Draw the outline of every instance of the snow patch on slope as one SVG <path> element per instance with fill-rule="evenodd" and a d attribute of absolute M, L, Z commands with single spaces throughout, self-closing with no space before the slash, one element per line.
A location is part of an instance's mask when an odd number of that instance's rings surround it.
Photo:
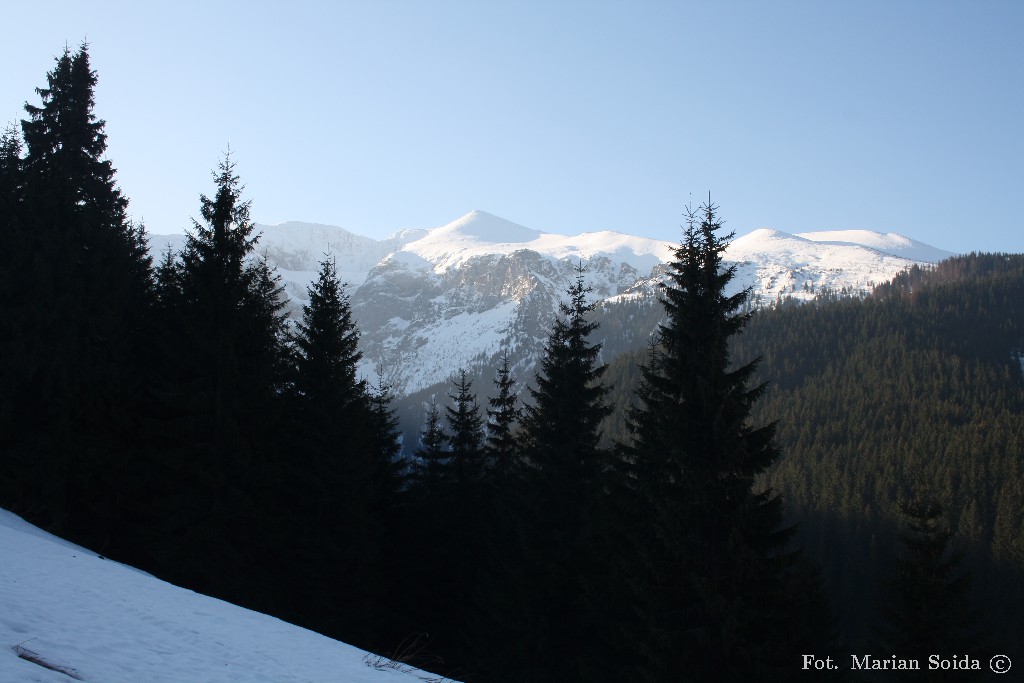
<path fill-rule="evenodd" d="M 0 680 L 6 683 L 56 683 L 73 678 L 106 683 L 180 683 L 188 680 L 209 683 L 302 683 L 337 681 L 353 683 L 408 683 L 437 678 L 418 671 L 379 670 L 366 665 L 363 651 L 268 616 L 168 584 L 138 570 L 113 562 L 40 530 L 10 512 L 0 509 Z"/>

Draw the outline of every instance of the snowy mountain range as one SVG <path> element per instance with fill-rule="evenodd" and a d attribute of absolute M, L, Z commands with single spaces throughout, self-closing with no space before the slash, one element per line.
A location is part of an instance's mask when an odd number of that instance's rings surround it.
<path fill-rule="evenodd" d="M 566 291 L 581 264 L 593 296 L 607 307 L 653 299 L 674 246 L 651 238 L 606 231 L 569 236 L 532 230 L 477 209 L 440 228 L 404 230 L 384 240 L 374 240 L 331 226 L 294 222 L 256 226 L 262 234 L 258 248 L 280 272 L 296 313 L 307 299 L 306 286 L 314 279 L 325 253 L 335 258 L 340 276 L 346 281 L 363 342 L 365 376 L 381 372 L 399 394 L 407 394 L 446 380 L 458 369 L 494 366 L 495 359 L 507 350 L 518 372 L 529 372 L 540 353 Z M 858 230 L 828 231 L 793 234 L 762 228 L 732 241 L 725 259 L 737 265 L 736 289 L 751 287 L 753 305 L 766 305 L 783 297 L 808 300 L 824 289 L 864 294 L 913 264 L 935 263 L 953 254 L 896 234 Z M 176 251 L 184 244 L 184 235 L 151 235 L 150 245 L 156 259 L 169 248 Z"/>

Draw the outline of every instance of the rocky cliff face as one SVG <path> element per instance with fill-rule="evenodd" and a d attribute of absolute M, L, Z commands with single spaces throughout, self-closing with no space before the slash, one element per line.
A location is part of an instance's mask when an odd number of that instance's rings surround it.
<path fill-rule="evenodd" d="M 594 299 L 605 299 L 619 294 L 638 281 L 636 269 L 603 256 L 580 260 L 556 259 L 524 248 L 510 253 L 473 256 L 439 274 L 429 262 L 402 252 L 390 255 L 370 271 L 364 283 L 352 295 L 353 310 L 361 328 L 366 369 L 379 368 L 402 394 L 447 379 L 455 369 L 489 363 L 507 350 L 515 363 L 539 356 L 566 291 L 576 277 L 576 269 L 582 264 L 586 281 L 593 289 Z"/>

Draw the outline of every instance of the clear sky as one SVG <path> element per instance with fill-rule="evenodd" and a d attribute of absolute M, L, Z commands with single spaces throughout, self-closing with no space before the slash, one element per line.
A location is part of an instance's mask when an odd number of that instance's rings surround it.
<path fill-rule="evenodd" d="M 567 233 L 608 228 L 677 242 L 684 206 L 711 193 L 729 227 L 741 234 L 762 226 L 793 232 L 857 228 L 894 231 L 952 251 L 1024 251 L 1024 3 L 1015 0 L 804 2 L 604 2 L 592 0 L 284 2 L 16 2 L 1 11 L 6 27 L 0 49 L 0 125 L 20 118 L 60 51 L 87 38 L 98 79 L 96 114 L 107 121 L 109 153 L 133 213 L 154 233 L 181 232 L 198 212 L 198 194 L 212 192 L 210 172 L 230 143 L 257 222 L 303 221 L 328 223 L 379 239 L 400 228 L 439 226 L 477 208 L 536 229 Z"/>

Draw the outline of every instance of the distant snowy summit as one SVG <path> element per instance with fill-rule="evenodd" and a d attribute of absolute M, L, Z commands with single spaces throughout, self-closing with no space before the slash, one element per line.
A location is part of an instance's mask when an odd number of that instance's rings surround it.
<path fill-rule="evenodd" d="M 837 292 L 864 293 L 914 264 L 934 264 L 954 254 L 894 233 L 884 233 L 865 230 L 820 231 L 791 234 L 776 230 L 761 228 L 735 239 L 726 252 L 726 259 L 737 264 L 738 281 L 744 286 L 751 286 L 755 301 L 763 304 L 781 297 L 809 299 L 826 288 Z"/>
<path fill-rule="evenodd" d="M 427 231 L 423 237 L 402 247 L 403 251 L 415 254 L 430 262 L 438 273 L 460 265 L 475 256 L 499 254 L 506 255 L 522 250 L 529 250 L 550 258 L 587 260 L 600 254 L 627 263 L 638 270 L 650 272 L 657 264 L 668 260 L 671 252 L 669 245 L 660 241 L 611 231 L 588 232 L 573 236 L 538 231 L 511 222 L 480 210 L 475 210 L 444 226 Z"/>
<path fill-rule="evenodd" d="M 575 280 L 577 267 L 582 264 L 593 299 L 615 305 L 655 296 L 676 244 L 607 230 L 568 235 L 538 231 L 476 209 L 441 227 L 399 231 L 383 241 L 365 237 L 334 226 L 295 222 L 256 226 L 261 235 L 258 249 L 281 273 L 294 315 L 307 299 L 306 286 L 314 280 L 324 255 L 334 257 L 340 277 L 347 283 L 353 309 L 361 330 L 366 376 L 381 368 L 400 393 L 408 393 L 446 379 L 455 369 L 485 366 L 507 349 L 524 372 L 537 360 L 568 286 Z M 824 291 L 864 293 L 914 264 L 934 263 L 953 254 L 896 234 L 857 230 L 790 233 L 761 228 L 733 240 L 724 257 L 738 268 L 734 291 L 750 286 L 754 305 L 766 305 L 785 297 L 807 300 Z M 166 249 L 179 250 L 185 236 L 151 236 L 151 249 L 157 259 Z"/>

